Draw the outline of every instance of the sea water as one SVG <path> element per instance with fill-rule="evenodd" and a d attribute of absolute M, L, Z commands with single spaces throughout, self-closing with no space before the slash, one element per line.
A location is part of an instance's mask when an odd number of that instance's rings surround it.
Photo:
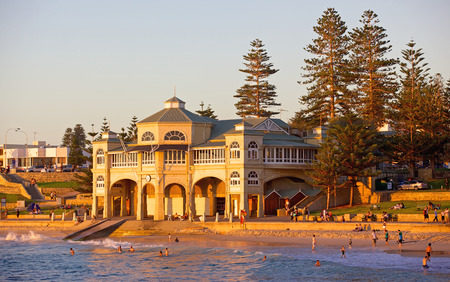
<path fill-rule="evenodd" d="M 367 248 L 355 248 L 346 252 L 347 258 L 340 258 L 340 251 L 329 248 L 320 248 L 313 253 L 310 249 L 287 246 L 252 246 L 230 247 L 218 241 L 206 244 L 193 241 L 168 242 L 162 239 L 160 243 L 133 243 L 134 253 L 127 252 L 131 244 L 125 240 L 115 240 L 107 239 L 81 242 L 63 241 L 30 231 L 26 234 L 9 233 L 5 236 L 0 236 L 0 281 L 35 281 L 39 280 L 56 281 L 97 281 L 101 280 L 116 281 L 180 280 L 247 281 L 263 280 L 274 281 L 321 281 L 325 280 L 380 281 L 450 281 L 450 257 L 432 257 L 431 268 L 424 271 L 421 266 L 421 257 L 408 257 L 397 254 L 389 254 L 377 249 Z M 159 251 L 169 247 L 169 257 L 159 257 Z M 316 259 L 321 260 L 321 267 L 314 267 Z M 124 252 L 120 254 L 116 251 L 120 244 Z M 76 253 L 73 257 L 68 250 L 74 248 Z"/>

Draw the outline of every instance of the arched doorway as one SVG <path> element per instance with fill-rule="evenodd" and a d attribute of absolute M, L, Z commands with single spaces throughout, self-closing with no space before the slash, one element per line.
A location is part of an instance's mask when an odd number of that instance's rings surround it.
<path fill-rule="evenodd" d="M 204 214 L 210 216 L 215 215 L 217 211 L 219 214 L 223 215 L 225 211 L 225 183 L 221 180 L 215 177 L 206 177 L 196 182 L 194 186 L 194 211 L 196 215 L 202 215 Z"/>
<path fill-rule="evenodd" d="M 298 203 L 302 200 L 314 189 L 301 178 L 293 177 L 280 177 L 267 182 L 264 185 L 264 211 L 265 215 L 276 215 L 278 209 L 290 208 Z"/>
<path fill-rule="evenodd" d="M 137 207 L 137 196 L 136 198 L 137 190 L 137 184 L 135 181 L 128 179 L 123 179 L 118 181 L 113 184 L 111 190 L 111 194 L 113 206 L 112 205 L 113 216 L 135 216 Z"/>
<path fill-rule="evenodd" d="M 156 206 L 155 199 L 155 189 L 153 185 L 149 183 L 148 183 L 144 186 L 143 193 L 143 202 L 144 218 L 146 218 L 150 216 L 154 216 L 155 212 L 155 204 Z"/>
<path fill-rule="evenodd" d="M 175 215 L 173 214 L 183 215 L 185 214 L 186 200 L 186 192 L 183 186 L 179 184 L 171 184 L 166 187 L 164 191 L 165 193 L 165 197 L 164 202 L 165 206 L 164 211 L 165 211 L 165 215 Z"/>

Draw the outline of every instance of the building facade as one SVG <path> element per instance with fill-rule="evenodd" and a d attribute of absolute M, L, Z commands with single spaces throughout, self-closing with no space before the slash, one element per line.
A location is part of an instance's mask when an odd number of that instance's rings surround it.
<path fill-rule="evenodd" d="M 161 221 L 168 215 L 214 215 L 218 213 L 227 216 L 238 216 L 240 210 L 244 210 L 251 216 L 261 217 L 265 214 L 274 214 L 278 208 L 294 205 L 303 198 L 317 191 L 306 183 L 307 178 L 306 173 L 314 159 L 322 135 L 318 134 L 304 138 L 290 134 L 288 125 L 279 119 L 263 118 L 252 118 L 225 120 L 215 120 L 197 115 L 185 109 L 185 102 L 175 97 L 165 101 L 164 109 L 137 123 L 137 142 L 132 144 L 124 144 L 113 131 L 102 133 L 102 139 L 93 143 L 93 214 L 103 214 L 104 218 L 116 216 L 135 216 L 139 220 L 149 216 Z"/>

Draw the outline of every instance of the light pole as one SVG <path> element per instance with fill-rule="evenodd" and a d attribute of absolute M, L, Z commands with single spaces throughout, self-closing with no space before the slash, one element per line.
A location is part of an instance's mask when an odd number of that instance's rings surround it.
<path fill-rule="evenodd" d="M 3 166 L 6 168 L 8 164 L 6 152 L 7 140 L 7 135 L 10 130 L 15 130 L 16 132 L 22 129 L 19 128 L 10 128 L 6 130 L 4 140 L 5 138 L 5 143 L 3 147 L 4 161 L 5 162 Z"/>
<path fill-rule="evenodd" d="M 27 157 L 28 145 L 28 136 L 26 132 L 22 130 L 17 131 L 20 132 L 24 134 L 26 138 L 25 149 L 25 167 L 28 168 L 28 161 Z"/>

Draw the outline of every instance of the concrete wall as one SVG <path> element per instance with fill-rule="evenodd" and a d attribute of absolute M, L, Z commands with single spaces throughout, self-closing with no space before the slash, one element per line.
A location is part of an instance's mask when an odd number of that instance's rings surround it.
<path fill-rule="evenodd" d="M 380 195 L 382 201 L 446 201 L 450 200 L 450 192 L 441 192 L 419 191 L 397 191 L 395 192 L 378 192 Z"/>
<path fill-rule="evenodd" d="M 76 178 L 73 176 L 79 173 L 75 172 L 76 173 L 68 172 L 50 172 L 46 173 L 42 172 L 28 172 L 26 173 L 16 173 L 21 177 L 29 181 L 33 178 L 38 182 L 63 182 L 72 181 Z"/>
<path fill-rule="evenodd" d="M 0 191 L 1 193 L 12 194 L 19 194 L 28 199 L 31 199 L 31 197 L 25 189 L 23 185 L 18 183 L 9 182 L 2 177 L 0 177 Z"/>

